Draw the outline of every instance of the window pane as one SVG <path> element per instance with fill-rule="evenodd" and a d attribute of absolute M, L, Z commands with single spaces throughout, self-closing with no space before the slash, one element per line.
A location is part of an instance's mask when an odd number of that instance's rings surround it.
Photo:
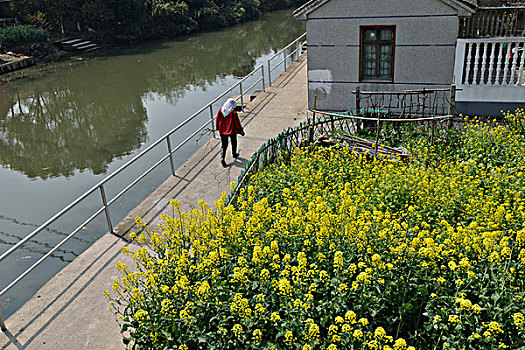
<path fill-rule="evenodd" d="M 380 66 L 379 73 L 380 76 L 391 76 L 391 62 L 389 61 L 382 61 L 384 62 L 380 62 Z"/>
<path fill-rule="evenodd" d="M 365 45 L 365 52 L 366 56 L 370 56 L 369 55 L 374 58 L 376 57 L 377 46 L 375 45 Z"/>
<path fill-rule="evenodd" d="M 392 56 L 392 49 L 390 45 L 381 45 L 380 50 L 379 61 L 382 62 L 386 62 L 384 61 L 391 62 Z"/>
<path fill-rule="evenodd" d="M 360 66 L 362 77 L 371 81 L 375 78 L 385 79 L 390 80 L 394 69 L 393 65 L 394 41 L 395 29 L 392 27 L 379 27 L 362 27 L 361 32 L 363 42 L 362 40 L 360 51 L 361 55 L 361 61 Z"/>
<path fill-rule="evenodd" d="M 366 41 L 373 40 L 377 40 L 377 30 L 373 29 L 370 29 L 365 31 L 365 39 Z"/>
<path fill-rule="evenodd" d="M 393 33 L 392 29 L 381 29 L 380 34 L 380 40 L 392 40 L 393 38 Z"/>
<path fill-rule="evenodd" d="M 367 77 L 372 77 L 376 76 L 375 72 L 375 68 L 366 68 L 364 71 L 364 76 Z"/>
<path fill-rule="evenodd" d="M 377 51 L 377 46 L 375 45 L 365 45 L 364 48 L 365 52 L 364 63 L 364 76 L 367 77 L 374 77 L 378 74 L 376 73 Z"/>
<path fill-rule="evenodd" d="M 382 62 L 386 61 L 390 62 L 391 60 L 391 56 L 388 54 L 381 54 L 380 57 L 379 61 Z"/>

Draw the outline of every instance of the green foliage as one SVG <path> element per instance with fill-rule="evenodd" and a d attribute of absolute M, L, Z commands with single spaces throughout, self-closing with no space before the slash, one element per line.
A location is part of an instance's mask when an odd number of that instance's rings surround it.
<path fill-rule="evenodd" d="M 14 45 L 19 44 L 45 41 L 49 38 L 49 33 L 43 29 L 25 25 L 19 25 L 15 26 L 11 26 L 5 27 L 0 29 L 0 39 L 3 45 Z"/>
<path fill-rule="evenodd" d="M 125 342 L 135 349 L 350 349 L 414 350 L 419 349 L 525 349 L 525 246 L 524 137 L 519 128 L 525 114 L 520 110 L 506 119 L 515 121 L 506 126 L 474 122 L 469 124 L 446 156 L 427 140 L 415 140 L 410 147 L 412 158 L 404 162 L 362 156 L 345 147 L 296 150 L 290 162 L 276 162 L 251 177 L 249 186 L 240 190 L 235 206 L 225 206 L 225 193 L 212 209 L 200 200 L 198 209 L 183 213 L 179 202 L 173 200 L 170 212 L 155 231 L 150 231 L 141 219 L 136 219 L 142 233 L 129 235 L 140 246 L 121 250 L 133 260 L 133 265 L 116 263 L 122 278 L 115 280 L 111 291 L 105 292 L 121 322 Z M 502 159 L 505 163 L 492 162 L 493 157 L 478 157 L 496 146 L 506 150 L 493 159 Z M 439 156 L 447 157 L 442 162 L 435 161 Z"/>
<path fill-rule="evenodd" d="M 26 22 L 59 32 L 70 33 L 78 31 L 78 25 L 83 30 L 91 28 L 102 38 L 124 37 L 129 38 L 170 37 L 189 32 L 230 26 L 257 18 L 262 12 L 298 6 L 306 0 L 63 0 L 59 1 L 43 0 L 22 0 L 12 3 L 13 7 Z"/>

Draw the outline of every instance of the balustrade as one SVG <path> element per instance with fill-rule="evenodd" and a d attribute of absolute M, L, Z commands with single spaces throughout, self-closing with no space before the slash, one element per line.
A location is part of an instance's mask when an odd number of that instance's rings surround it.
<path fill-rule="evenodd" d="M 463 102 L 498 103 L 508 103 L 521 104 L 525 99 L 525 38 L 509 38 L 464 39 L 458 39 L 456 49 L 454 76 L 454 83 L 462 90 L 458 92 L 458 101 Z"/>
<path fill-rule="evenodd" d="M 525 85 L 525 78 L 523 73 L 525 64 L 525 57 L 524 53 L 525 45 L 525 39 L 518 39 L 511 38 L 507 39 L 470 39 L 458 40 L 458 48 L 463 47 L 463 55 L 457 55 L 456 60 L 462 63 L 461 72 L 462 80 L 459 82 L 464 85 Z M 459 72 L 456 69 L 456 81 Z"/>
<path fill-rule="evenodd" d="M 502 37 L 521 37 L 525 36 L 525 6 L 509 6 L 505 7 L 481 7 L 470 17 L 464 17 L 460 18 L 460 23 L 459 38 Z"/>

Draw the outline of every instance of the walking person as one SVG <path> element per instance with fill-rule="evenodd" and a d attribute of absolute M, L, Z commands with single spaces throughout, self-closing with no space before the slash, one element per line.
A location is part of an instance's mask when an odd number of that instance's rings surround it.
<path fill-rule="evenodd" d="M 233 99 L 229 98 L 218 112 L 216 118 L 216 128 L 221 136 L 222 154 L 221 163 L 223 167 L 226 167 L 225 157 L 228 145 L 228 139 L 231 139 L 233 159 L 239 156 L 237 152 L 237 134 L 245 135 L 235 108 L 238 103 Z"/>

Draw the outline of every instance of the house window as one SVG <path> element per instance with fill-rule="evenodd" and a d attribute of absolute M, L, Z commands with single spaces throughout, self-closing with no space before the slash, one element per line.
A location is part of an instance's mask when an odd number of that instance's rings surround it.
<path fill-rule="evenodd" d="M 394 62 L 395 36 L 395 26 L 360 26 L 360 36 L 361 40 L 360 45 L 360 54 L 361 58 L 360 65 L 360 81 L 364 81 L 393 82 Z"/>

